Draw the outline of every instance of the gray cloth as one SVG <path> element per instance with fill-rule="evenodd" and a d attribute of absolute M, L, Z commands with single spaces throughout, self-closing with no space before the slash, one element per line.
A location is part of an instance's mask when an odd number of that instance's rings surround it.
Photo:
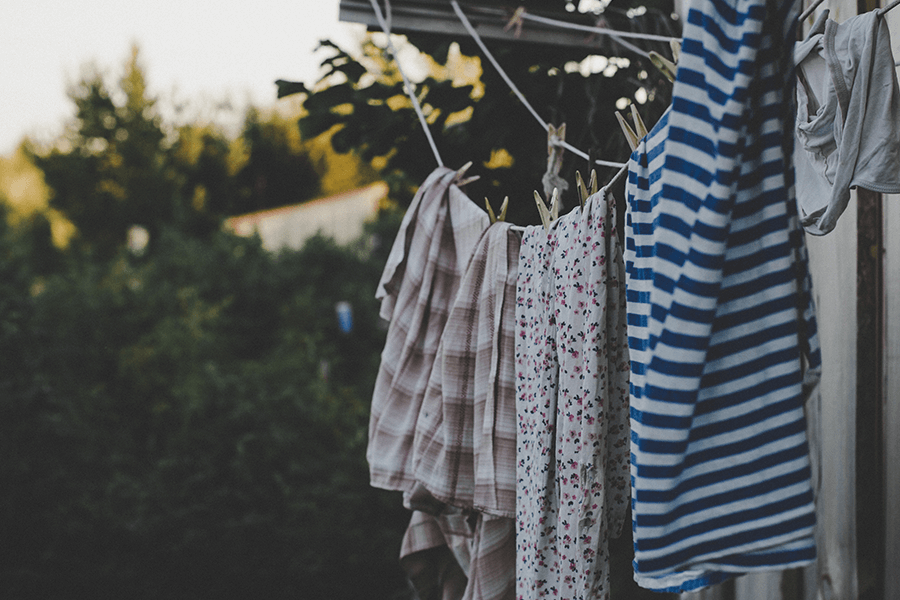
<path fill-rule="evenodd" d="M 798 77 L 797 94 L 798 103 L 794 154 L 797 200 L 803 226 L 810 234 L 823 235 L 831 231 L 849 202 L 850 189 L 857 186 L 883 193 L 900 193 L 900 96 L 887 24 L 872 11 L 838 24 L 830 20 L 826 22 L 825 31 L 796 44 L 794 54 Z"/>

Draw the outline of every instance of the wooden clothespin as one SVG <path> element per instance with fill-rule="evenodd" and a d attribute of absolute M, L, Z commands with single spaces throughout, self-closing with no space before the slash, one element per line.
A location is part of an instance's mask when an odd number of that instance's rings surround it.
<path fill-rule="evenodd" d="M 682 46 L 682 41 L 677 39 L 673 39 L 669 41 L 673 57 L 673 62 L 677 65 L 680 59 L 680 55 Z"/>
<path fill-rule="evenodd" d="M 647 136 L 648 130 L 642 119 L 639 114 L 635 104 L 631 104 L 630 107 L 631 111 L 632 119 L 635 125 L 635 132 L 640 140 Z"/>
<path fill-rule="evenodd" d="M 538 191 L 534 191 L 534 196 L 540 217 L 545 230 L 549 232 L 552 222 L 558 218 L 559 212 L 559 190 L 554 187 L 549 209 Z"/>
<path fill-rule="evenodd" d="M 655 51 L 650 51 L 649 54 L 651 61 L 666 77 L 670 82 L 674 82 L 676 77 L 677 67 L 675 63 L 674 63 Z"/>
<path fill-rule="evenodd" d="M 525 12 L 525 6 L 520 6 L 515 11 L 511 19 L 504 27 L 504 31 L 508 31 L 514 27 L 514 36 L 518 39 L 521 35 L 524 22 L 523 16 Z"/>
<path fill-rule="evenodd" d="M 565 142 L 566 130 L 566 124 L 564 123 L 557 127 L 550 124 L 548 130 L 548 154 L 547 169 L 542 178 L 544 193 L 548 198 L 551 197 L 553 188 L 557 188 L 563 191 L 567 190 L 569 184 L 559 175 L 562 165 L 564 154 L 564 149 L 560 143 Z"/>
<path fill-rule="evenodd" d="M 632 151 L 636 149 L 640 139 L 636 133 L 628 124 L 624 117 L 616 110 L 615 114 L 621 128 Z"/>
<path fill-rule="evenodd" d="M 618 111 L 615 113 L 621 128 L 632 151 L 636 148 L 640 141 L 647 135 L 648 131 L 634 104 L 631 104 L 630 108 L 633 121 L 636 129 L 632 129 L 623 116 Z"/>
<path fill-rule="evenodd" d="M 589 186 L 585 184 L 584 180 L 581 175 L 580 171 L 576 171 L 576 185 L 581 206 L 584 207 L 586 200 L 591 196 L 597 193 L 598 189 L 598 183 L 596 169 L 591 169 Z"/>
<path fill-rule="evenodd" d="M 583 179 L 580 172 L 576 170 L 576 188 L 579 200 L 580 206 L 584 207 L 586 200 L 589 196 L 588 192 Z"/>
<path fill-rule="evenodd" d="M 508 207 L 509 198 L 510 197 L 506 196 L 503 201 L 501 207 L 499 216 L 496 216 L 493 210 L 487 197 L 485 197 L 485 206 L 490 219 L 490 223 L 493 224 L 499 221 L 505 221 L 505 219 Z"/>
<path fill-rule="evenodd" d="M 818 34 L 824 33 L 825 29 L 825 25 L 831 11 L 827 8 L 820 12 L 810 29 L 805 38 L 807 40 Z"/>
<path fill-rule="evenodd" d="M 472 161 L 469 161 L 460 168 L 457 172 L 455 177 L 453 183 L 459 187 L 462 187 L 481 178 L 477 175 L 468 178 L 464 178 L 466 171 L 473 165 Z"/>

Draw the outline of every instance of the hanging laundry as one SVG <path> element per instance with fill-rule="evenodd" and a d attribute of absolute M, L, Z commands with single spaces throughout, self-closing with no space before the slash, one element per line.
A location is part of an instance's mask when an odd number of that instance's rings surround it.
<path fill-rule="evenodd" d="M 465 515 L 461 511 L 436 516 L 420 511 L 414 511 L 402 542 L 399 562 L 420 600 L 458 600 L 462 598 L 468 581 L 469 561 L 472 534 Z"/>
<path fill-rule="evenodd" d="M 631 350 L 632 504 L 635 582 L 649 590 L 682 592 L 714 584 L 740 573 L 801 566 L 815 559 L 815 519 L 803 406 L 803 357 L 816 369 L 820 361 L 804 242 L 791 186 L 790 143 L 782 135 L 791 119 L 788 91 L 796 10 L 793 2 L 742 0 L 727 4 L 710 0 L 695 0 L 689 9 L 671 108 L 632 154 L 627 188 L 626 249 L 629 345 Z"/>
<path fill-rule="evenodd" d="M 446 323 L 418 420 L 414 445 L 414 475 L 418 483 L 415 489 L 405 495 L 408 508 L 431 512 L 439 520 L 449 511 L 464 509 L 471 524 L 470 568 L 465 569 L 468 579 L 463 597 L 484 600 L 512 600 L 515 596 L 515 510 L 516 438 L 514 336 L 516 279 L 522 229 L 499 221 L 488 228 L 474 250 Z"/>
<path fill-rule="evenodd" d="M 499 221 L 488 228 L 475 249 L 446 323 L 417 424 L 414 449 L 416 479 L 437 499 L 448 504 L 508 518 L 515 517 L 516 469 L 515 345 L 514 340 L 516 284 L 522 229 Z"/>
<path fill-rule="evenodd" d="M 420 600 L 511 600 L 515 597 L 514 576 L 515 545 L 515 520 L 507 518 L 498 518 L 447 507 L 435 515 L 415 510 L 403 539 L 400 562 Z"/>
<path fill-rule="evenodd" d="M 377 488 L 406 491 L 414 485 L 412 450 L 417 419 L 450 306 L 458 290 L 463 271 L 481 234 L 489 225 L 488 216 L 471 202 L 454 183 L 458 173 L 440 166 L 423 183 L 404 217 L 375 295 L 381 301 L 380 316 L 390 322 L 372 400 L 367 457 L 370 468 L 370 483 Z"/>
<path fill-rule="evenodd" d="M 518 441 L 517 490 L 517 598 L 604 599 L 609 593 L 608 537 L 620 533 L 629 500 L 628 471 L 628 363 L 624 295 L 624 265 L 615 229 L 615 202 L 602 191 L 554 222 L 548 232 L 542 227 L 528 227 L 523 237 L 517 282 L 516 337 Z"/>
<path fill-rule="evenodd" d="M 811 234 L 824 235 L 831 231 L 849 202 L 851 187 L 860 187 L 882 193 L 900 193 L 900 96 L 887 24 L 874 10 L 838 24 L 831 20 L 825 22 L 825 31 L 795 45 L 794 57 L 798 67 L 796 137 L 794 153 L 797 195 L 802 224 Z"/>

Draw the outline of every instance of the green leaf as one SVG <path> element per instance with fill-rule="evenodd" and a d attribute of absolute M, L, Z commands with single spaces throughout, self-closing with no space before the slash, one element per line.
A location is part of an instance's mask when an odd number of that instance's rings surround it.
<path fill-rule="evenodd" d="M 279 79 L 275 81 L 277 88 L 277 98 L 280 99 L 292 95 L 301 93 L 309 95 L 311 93 L 302 82 L 293 82 Z"/>

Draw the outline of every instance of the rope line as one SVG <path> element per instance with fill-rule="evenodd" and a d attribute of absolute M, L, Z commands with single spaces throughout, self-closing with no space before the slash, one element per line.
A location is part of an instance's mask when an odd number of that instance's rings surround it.
<path fill-rule="evenodd" d="M 382 30 L 386 35 L 388 49 L 392 55 L 395 63 L 404 83 L 404 90 L 412 102 L 414 108 L 435 158 L 438 166 L 443 167 L 444 165 L 422 109 L 412 85 L 401 67 L 398 54 L 391 40 L 391 28 L 390 24 L 391 16 L 391 7 L 390 0 L 385 0 L 387 20 L 382 13 L 381 9 L 377 0 L 370 0 L 380 26 Z"/>
<path fill-rule="evenodd" d="M 533 21 L 562 28 L 602 34 L 611 36 L 621 42 L 618 38 L 629 38 L 663 42 L 680 41 L 681 38 L 653 34 L 649 34 L 616 30 L 597 26 L 591 26 L 574 23 L 531 14 L 527 12 L 523 12 L 520 17 Z"/>
<path fill-rule="evenodd" d="M 549 125 L 536 111 L 505 72 L 488 49 L 456 1 L 452 0 L 451 5 L 465 28 L 470 35 L 507 85 L 525 107 L 535 118 L 545 131 L 549 131 Z M 564 141 L 559 141 L 557 144 L 584 159 L 589 160 L 588 154 Z M 601 166 L 624 167 L 625 163 L 595 160 L 595 163 Z"/>

